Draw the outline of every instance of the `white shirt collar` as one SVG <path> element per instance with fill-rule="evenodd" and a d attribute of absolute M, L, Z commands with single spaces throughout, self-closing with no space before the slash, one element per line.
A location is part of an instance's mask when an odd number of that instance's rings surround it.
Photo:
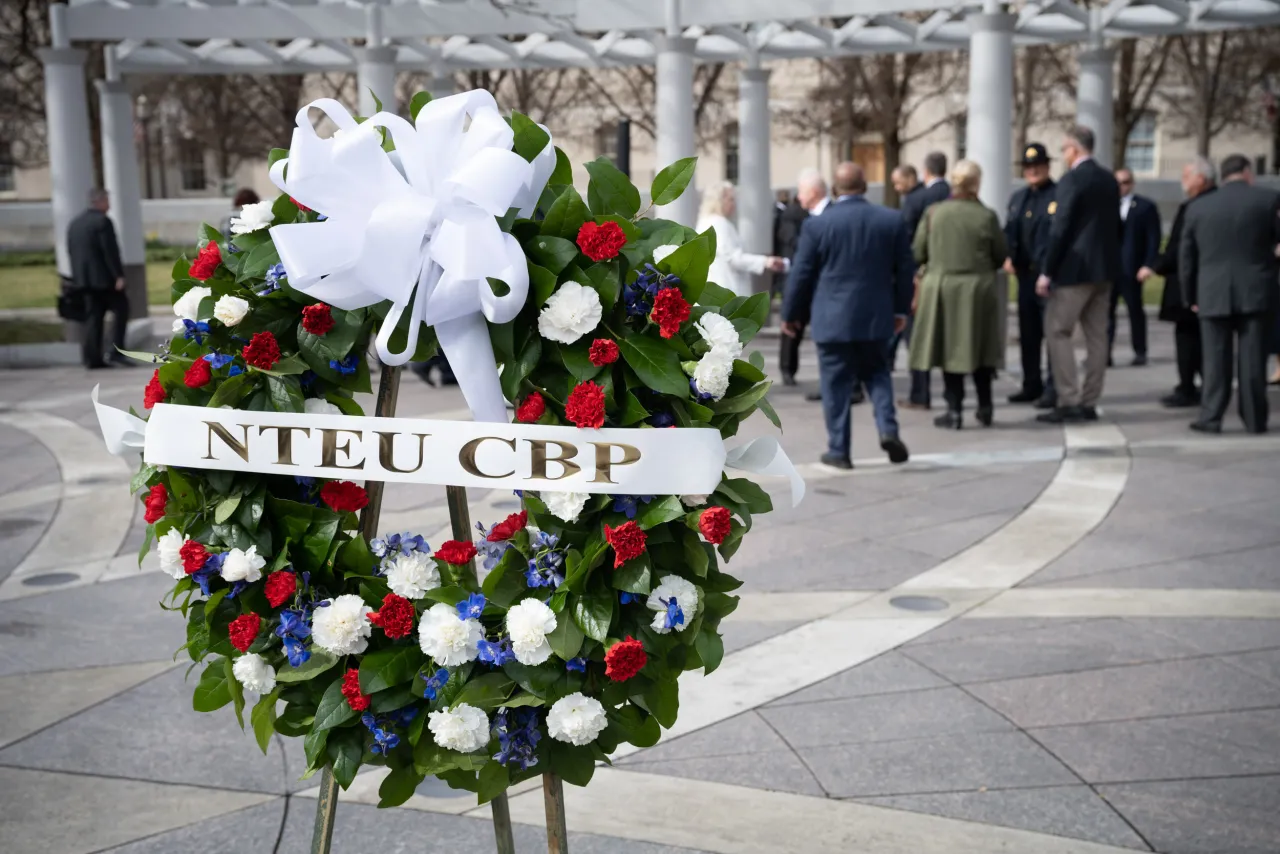
<path fill-rule="evenodd" d="M 943 179 L 939 177 L 930 177 L 924 182 L 924 186 L 928 188 L 942 181 Z"/>
<path fill-rule="evenodd" d="M 814 206 L 809 212 L 811 216 L 817 216 L 822 214 L 831 201 L 830 196 L 823 196 Z"/>
<path fill-rule="evenodd" d="M 1085 155 L 1078 160 L 1073 164 L 1071 168 L 1073 169 L 1078 167 L 1084 163 L 1093 159 L 1092 155 Z"/>

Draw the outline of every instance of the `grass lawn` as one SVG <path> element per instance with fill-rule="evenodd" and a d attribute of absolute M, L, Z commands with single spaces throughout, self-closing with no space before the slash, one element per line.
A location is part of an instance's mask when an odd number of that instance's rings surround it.
<path fill-rule="evenodd" d="M 59 322 L 51 322 L 35 321 L 27 319 L 0 319 L 0 345 L 25 344 L 59 342 L 64 340 L 64 326 Z"/>
<path fill-rule="evenodd" d="M 54 308 L 58 290 L 58 277 L 55 266 L 50 265 L 41 266 L 5 267 L 0 268 L 0 309 L 31 308 Z M 155 262 L 146 264 L 147 274 L 148 300 L 150 305 L 169 305 L 172 262 Z"/>

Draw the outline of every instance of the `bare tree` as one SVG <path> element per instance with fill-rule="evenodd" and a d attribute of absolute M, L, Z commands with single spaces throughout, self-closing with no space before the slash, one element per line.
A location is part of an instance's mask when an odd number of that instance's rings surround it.
<path fill-rule="evenodd" d="M 636 66 L 631 68 L 598 70 L 582 74 L 586 101 L 613 113 L 614 117 L 629 119 L 634 128 L 656 140 L 656 68 L 649 66 Z M 722 131 L 727 115 L 727 104 L 731 100 L 725 75 L 726 65 L 722 63 L 707 63 L 696 66 L 694 74 L 694 113 L 695 131 L 701 143 Z"/>
<path fill-rule="evenodd" d="M 30 166 L 42 164 L 46 158 L 44 126 L 44 83 L 43 66 L 36 52 L 49 42 L 49 0 L 7 0 L 0 4 L 0 64 L 3 68 L 0 78 L 0 142 L 9 144 L 9 154 L 17 165 Z"/>
<path fill-rule="evenodd" d="M 1015 62 L 1014 87 L 1014 153 L 1025 151 L 1030 142 L 1030 128 L 1034 126 L 1066 121 L 1070 116 L 1062 109 L 1069 101 L 1074 102 L 1071 62 L 1074 52 L 1071 47 L 1062 45 L 1046 45 L 1018 50 Z"/>
<path fill-rule="evenodd" d="M 1267 74 L 1269 62 L 1263 47 L 1274 36 L 1268 31 L 1245 31 L 1174 36 L 1170 57 L 1170 69 L 1176 86 L 1162 92 L 1162 99 L 1169 112 L 1178 119 L 1182 132 L 1195 138 L 1197 153 L 1208 157 L 1211 141 L 1226 128 L 1257 123 L 1265 111 L 1260 88 Z"/>
<path fill-rule="evenodd" d="M 1113 107 L 1113 145 L 1111 164 L 1125 165 L 1125 154 L 1130 136 L 1143 116 L 1149 112 L 1156 93 L 1167 81 L 1166 72 L 1175 40 L 1169 38 L 1127 39 L 1118 43 L 1117 69 Z"/>

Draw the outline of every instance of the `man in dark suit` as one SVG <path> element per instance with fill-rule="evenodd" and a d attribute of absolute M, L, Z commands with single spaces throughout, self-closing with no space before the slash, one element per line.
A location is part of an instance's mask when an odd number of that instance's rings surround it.
<path fill-rule="evenodd" d="M 951 189 L 945 178 L 948 160 L 943 152 L 935 151 L 926 155 L 924 162 L 924 179 L 921 190 L 909 196 L 902 208 L 909 240 L 914 237 L 915 232 L 929 207 L 950 197 Z M 912 370 L 910 391 L 907 400 L 898 402 L 905 408 L 928 410 L 931 404 L 931 372 Z M 913 325 L 910 318 L 903 339 L 909 342 Z"/>
<path fill-rule="evenodd" d="M 1107 327 L 1111 289 L 1120 277 L 1120 190 L 1112 173 L 1093 160 L 1094 132 L 1085 126 L 1076 126 L 1067 134 L 1061 149 L 1069 170 L 1058 183 L 1042 271 L 1037 281 L 1037 294 L 1048 297 L 1046 328 L 1050 361 L 1058 396 L 1058 407 L 1037 417 L 1043 422 L 1059 423 L 1097 420 L 1096 406 L 1103 390 L 1107 353 Z M 1082 387 L 1079 383 L 1072 335 L 1079 324 L 1086 342 L 1085 376 Z"/>
<path fill-rule="evenodd" d="M 1151 268 L 1139 270 L 1138 279 L 1143 282 L 1153 274 L 1164 277 L 1164 287 L 1159 314 L 1161 320 L 1173 323 L 1176 360 L 1179 381 L 1172 392 L 1160 399 L 1163 406 L 1171 408 L 1186 408 L 1200 406 L 1201 394 L 1195 378 L 1202 375 L 1202 353 L 1199 318 L 1183 300 L 1178 271 L 1178 254 L 1187 210 L 1193 202 L 1216 191 L 1217 168 L 1207 158 L 1197 157 L 1183 167 L 1181 181 L 1186 199 L 1177 210 L 1164 251 Z"/>
<path fill-rule="evenodd" d="M 798 244 L 802 225 L 810 215 L 811 208 L 821 211 L 820 207 L 825 207 L 828 196 L 827 184 L 816 170 L 806 169 L 798 177 L 796 198 L 785 205 L 775 219 L 774 254 L 789 260 L 793 258 Z M 779 369 L 784 385 L 793 387 L 796 383 L 795 376 L 799 367 L 799 357 L 803 334 L 801 329 L 801 334 L 794 336 L 780 335 Z M 787 277 L 783 274 L 777 274 L 778 289 L 785 295 Z"/>
<path fill-rule="evenodd" d="M 1179 245 L 1179 273 L 1184 303 L 1199 315 L 1204 356 L 1202 401 L 1199 419 L 1190 426 L 1199 432 L 1218 433 L 1230 398 L 1235 345 L 1239 347 L 1239 412 L 1247 430 L 1253 434 L 1267 432 L 1266 361 L 1274 313 L 1277 308 L 1280 268 L 1276 255 L 1280 237 L 1280 194 L 1254 186 L 1248 158 L 1234 154 L 1222 162 L 1220 189 L 1188 208 Z"/>
<path fill-rule="evenodd" d="M 1135 181 L 1132 171 L 1126 167 L 1115 171 L 1115 177 L 1121 193 L 1120 209 L 1121 227 L 1121 281 L 1112 289 L 1108 329 L 1108 367 L 1113 364 L 1112 354 L 1116 325 L 1116 310 L 1120 299 L 1124 298 L 1129 318 L 1132 345 L 1134 350 L 1133 366 L 1147 365 L 1147 319 L 1144 310 L 1139 272 L 1153 267 L 1159 255 L 1162 232 L 1159 212 L 1154 202 L 1134 192 Z"/>
<path fill-rule="evenodd" d="M 109 310 L 114 316 L 114 344 L 117 349 L 110 358 L 113 363 L 127 363 L 127 359 L 118 353 L 125 347 L 125 333 L 129 315 L 129 307 L 125 289 L 124 269 L 113 225 L 107 214 L 110 200 L 105 190 L 95 188 L 89 192 L 89 207 L 72 221 L 68 229 L 67 242 L 71 266 L 71 278 L 76 288 L 85 294 L 87 306 L 82 354 L 83 364 L 90 369 L 106 368 L 109 364 L 104 359 L 103 336 L 105 315 Z"/>
<path fill-rule="evenodd" d="M 1057 186 L 1049 174 L 1051 159 L 1042 143 L 1032 143 L 1025 149 L 1021 163 L 1026 184 L 1011 196 L 1004 229 L 1009 256 L 1004 265 L 1005 273 L 1016 276 L 1019 335 L 1023 376 L 1021 390 L 1008 398 L 1010 403 L 1034 403 L 1039 408 L 1053 408 L 1057 404 L 1051 369 L 1046 380 L 1041 370 L 1041 352 L 1044 341 L 1044 322 L 1045 300 L 1036 294 L 1035 283 L 1041 271 Z"/>
<path fill-rule="evenodd" d="M 906 220 L 909 235 L 914 235 L 914 229 L 923 214 L 923 197 L 926 189 L 919 180 L 917 170 L 911 164 L 902 164 L 895 168 L 891 174 L 891 180 L 899 201 L 899 208 Z M 888 360 L 891 371 L 896 363 L 896 355 L 900 344 L 909 342 L 909 331 L 912 324 L 909 318 L 908 329 L 894 335 L 889 344 Z"/>
<path fill-rule="evenodd" d="M 911 302 L 913 267 L 909 240 L 901 213 L 865 201 L 866 182 L 862 167 L 849 161 L 838 166 L 835 175 L 836 200 L 822 215 L 806 219 L 792 266 L 783 308 L 783 333 L 797 336 L 800 322 L 808 320 L 819 355 L 822 399 L 829 446 L 821 461 L 839 469 L 852 469 L 851 452 L 850 400 L 856 384 L 864 384 L 872 401 L 882 449 L 893 463 L 906 462 L 909 452 L 899 437 L 886 344 L 894 333 L 904 329 Z"/>

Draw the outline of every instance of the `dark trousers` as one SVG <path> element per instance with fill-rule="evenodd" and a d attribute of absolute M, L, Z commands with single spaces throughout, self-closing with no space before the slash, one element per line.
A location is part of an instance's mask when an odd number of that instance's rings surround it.
<path fill-rule="evenodd" d="M 1256 433 L 1266 431 L 1268 418 L 1267 383 L 1266 365 L 1273 319 L 1269 314 L 1235 315 L 1200 319 L 1203 354 L 1203 383 L 1200 421 L 1211 426 L 1220 426 L 1230 399 L 1233 376 L 1233 362 L 1239 366 L 1239 412 L 1247 430 Z"/>
<path fill-rule="evenodd" d="M 109 290 L 91 290 L 86 293 L 88 315 L 84 323 L 82 361 L 87 366 L 101 366 L 104 362 L 104 326 L 106 313 L 111 312 L 114 317 L 113 343 L 116 349 L 121 350 L 125 349 L 125 334 L 129 317 L 129 304 L 127 296 L 123 291 Z M 116 358 L 119 353 L 113 353 L 111 358 Z"/>
<path fill-rule="evenodd" d="M 830 453 L 846 458 L 850 457 L 851 437 L 851 402 L 855 388 L 858 384 L 864 385 L 872 401 L 877 428 L 881 436 L 897 435 L 899 430 L 894 402 L 892 381 L 887 361 L 887 341 L 818 342 L 818 348 L 822 403 Z"/>
<path fill-rule="evenodd" d="M 1052 373 L 1046 362 L 1044 371 L 1040 365 L 1045 331 L 1044 322 L 1045 299 L 1036 294 L 1035 285 L 1037 274 L 1031 271 L 1018 271 L 1017 276 L 1018 285 L 1017 300 L 1021 363 L 1023 373 L 1022 392 L 1037 397 L 1044 395 L 1055 397 Z"/>
<path fill-rule="evenodd" d="M 1200 321 L 1193 316 L 1175 321 L 1174 333 L 1176 360 L 1179 380 L 1177 389 L 1190 397 L 1197 393 L 1196 377 L 1202 374 L 1203 357 L 1201 340 Z"/>
<path fill-rule="evenodd" d="M 1131 341 L 1135 355 L 1142 356 L 1147 355 L 1147 320 L 1142 300 L 1142 284 L 1135 279 L 1123 278 L 1120 284 L 1112 289 L 1110 300 L 1109 318 L 1107 331 L 1108 337 L 1108 354 L 1110 355 L 1116 332 L 1116 311 L 1120 299 L 1124 300 L 1128 312 L 1131 335 Z"/>
<path fill-rule="evenodd" d="M 799 334 L 793 337 L 785 334 L 780 334 L 779 365 L 779 370 L 782 375 L 794 378 L 798 371 L 800 352 L 805 327 L 801 323 Z"/>
<path fill-rule="evenodd" d="M 922 371 L 911 369 L 910 374 L 910 389 L 908 397 L 909 402 L 929 407 L 931 400 L 931 372 L 927 370 Z M 908 318 L 906 327 L 900 336 L 895 336 L 892 346 L 896 355 L 896 338 L 900 337 L 903 342 L 909 344 L 914 327 L 914 312 Z M 892 370 L 892 361 L 888 366 Z"/>
<path fill-rule="evenodd" d="M 944 386 L 944 393 L 948 409 L 952 411 L 962 411 L 965 394 L 965 374 L 943 372 Z M 993 407 L 992 386 L 995 370 L 990 367 L 982 367 L 974 371 L 973 377 L 979 408 L 989 409 Z"/>

